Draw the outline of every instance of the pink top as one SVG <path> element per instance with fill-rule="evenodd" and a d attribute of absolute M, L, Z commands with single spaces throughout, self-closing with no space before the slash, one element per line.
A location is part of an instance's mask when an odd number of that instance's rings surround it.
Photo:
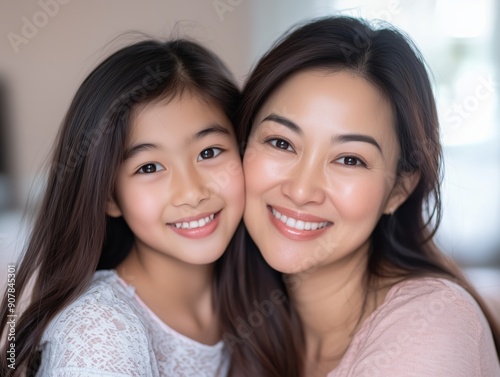
<path fill-rule="evenodd" d="M 456 284 L 444 279 L 428 278 L 403 281 L 391 288 L 384 301 L 365 321 L 355 335 L 341 362 L 327 377 L 418 377 L 426 376 L 441 377 L 500 377 L 500 365 L 489 326 L 478 304 L 465 290 Z"/>

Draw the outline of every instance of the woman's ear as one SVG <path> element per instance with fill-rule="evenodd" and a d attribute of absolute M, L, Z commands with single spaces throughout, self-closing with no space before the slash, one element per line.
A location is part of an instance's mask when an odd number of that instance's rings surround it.
<path fill-rule="evenodd" d="M 106 213 L 108 216 L 117 218 L 122 216 L 122 213 L 120 208 L 115 198 L 114 197 L 110 197 L 107 201 L 106 206 Z"/>
<path fill-rule="evenodd" d="M 398 178 L 388 199 L 383 213 L 385 214 L 392 215 L 402 203 L 404 203 L 414 190 L 419 182 L 420 178 L 420 171 L 416 171 L 411 173 L 405 173 Z"/>

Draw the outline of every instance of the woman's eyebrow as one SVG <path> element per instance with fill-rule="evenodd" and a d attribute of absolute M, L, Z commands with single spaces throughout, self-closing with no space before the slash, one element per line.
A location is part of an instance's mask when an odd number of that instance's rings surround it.
<path fill-rule="evenodd" d="M 280 124 L 286 127 L 292 131 L 300 135 L 304 135 L 302 130 L 297 124 L 292 121 L 291 120 L 279 115 L 272 113 L 264 118 L 261 122 L 262 123 L 266 121 L 272 121 Z"/>
<path fill-rule="evenodd" d="M 372 137 L 367 135 L 359 134 L 343 134 L 332 137 L 332 143 L 336 143 L 351 142 L 353 141 L 358 142 L 365 142 L 374 145 L 382 154 L 382 150 L 378 142 Z M 272 121 L 280 124 L 288 128 L 294 132 L 302 135 L 303 133 L 302 129 L 295 123 L 289 119 L 279 115 L 272 113 L 264 118 L 261 122 L 262 123 L 265 121 Z"/>
<path fill-rule="evenodd" d="M 382 155 L 382 150 L 378 142 L 372 137 L 367 135 L 359 134 L 340 134 L 342 135 L 337 135 L 332 137 L 332 144 L 338 143 L 353 142 L 363 142 L 368 143 L 376 147 Z"/>

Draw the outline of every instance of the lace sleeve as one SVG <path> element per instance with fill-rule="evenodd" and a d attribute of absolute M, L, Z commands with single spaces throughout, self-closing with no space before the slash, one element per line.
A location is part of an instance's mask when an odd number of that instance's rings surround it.
<path fill-rule="evenodd" d="M 45 333 L 41 344 L 42 356 L 40 369 L 36 376 L 51 377 L 89 377 L 156 376 L 152 371 L 148 340 L 141 322 L 126 303 L 116 299 L 110 292 L 92 292 L 83 296 L 57 316 Z"/>

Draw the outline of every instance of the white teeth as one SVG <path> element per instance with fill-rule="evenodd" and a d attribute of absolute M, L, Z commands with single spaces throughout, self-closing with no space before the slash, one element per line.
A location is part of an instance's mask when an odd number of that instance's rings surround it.
<path fill-rule="evenodd" d="M 323 228 L 327 226 L 329 222 L 307 222 L 289 217 L 282 214 L 273 208 L 272 207 L 272 212 L 273 216 L 289 227 L 299 230 L 315 230 Z"/>
<path fill-rule="evenodd" d="M 194 229 L 200 227 L 202 227 L 213 221 L 213 220 L 215 216 L 216 215 L 212 214 L 211 215 L 204 218 L 199 219 L 199 220 L 187 222 L 177 223 L 174 224 L 176 228 L 189 229 Z"/>

